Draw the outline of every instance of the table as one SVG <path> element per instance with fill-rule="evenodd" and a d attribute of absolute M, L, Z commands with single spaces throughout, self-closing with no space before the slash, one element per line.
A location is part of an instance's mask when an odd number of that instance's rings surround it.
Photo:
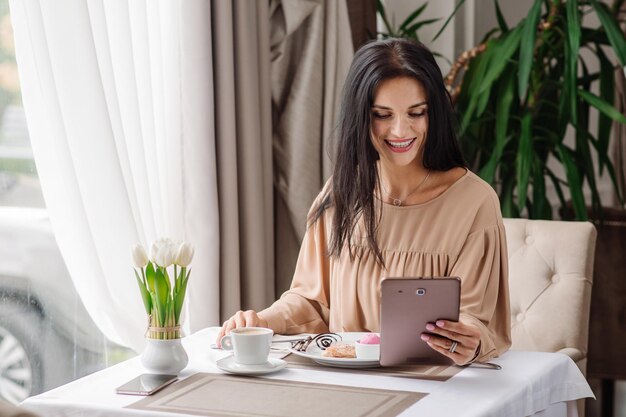
<path fill-rule="evenodd" d="M 500 371 L 475 367 L 467 367 L 445 382 L 419 379 L 393 377 L 327 367 L 309 368 L 288 367 L 278 373 L 267 375 L 262 378 L 356 387 L 417 392 L 429 394 L 401 413 L 401 417 L 434 415 L 447 416 L 539 416 L 543 417 L 562 416 L 577 416 L 576 399 L 594 396 L 591 389 L 573 361 L 565 355 L 553 353 L 510 351 L 492 361 L 502 366 Z M 144 416 L 165 417 L 182 416 L 176 413 L 148 412 L 124 408 L 143 398 L 115 394 L 115 388 L 143 372 L 139 359 L 136 357 L 26 400 L 22 403 L 23 407 L 47 417 L 83 416 L 98 417 L 129 417 Z M 197 373 L 222 373 L 215 365 L 215 360 L 225 356 L 226 352 L 208 349 L 208 345 L 214 341 L 218 328 L 207 328 L 182 340 L 190 358 L 189 364 L 179 377 L 185 378 Z"/>

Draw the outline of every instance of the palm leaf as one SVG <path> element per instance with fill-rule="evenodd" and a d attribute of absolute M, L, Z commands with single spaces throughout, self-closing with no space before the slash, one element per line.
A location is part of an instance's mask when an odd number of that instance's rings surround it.
<path fill-rule="evenodd" d="M 561 182 L 559 179 L 553 172 L 549 167 L 546 167 L 546 171 L 548 176 L 552 181 L 555 190 L 561 204 L 561 207 L 565 208 L 566 206 L 566 200 L 561 186 Z"/>
<path fill-rule="evenodd" d="M 430 42 L 434 42 L 441 34 L 445 29 L 451 20 L 455 15 L 460 7 L 464 4 L 465 0 L 459 0 L 450 16 L 446 20 L 441 28 L 433 38 Z"/>
<path fill-rule="evenodd" d="M 514 201 L 513 196 L 514 181 L 509 180 L 504 184 L 503 188 L 501 200 L 501 208 L 503 217 L 512 218 L 519 217 L 519 210 Z"/>
<path fill-rule="evenodd" d="M 486 49 L 480 57 L 480 60 L 475 71 L 478 76 L 473 78 L 468 91 L 469 103 L 467 109 L 465 109 L 463 118 L 461 124 L 461 132 L 465 131 L 476 109 L 476 116 L 480 116 L 486 104 L 486 100 L 489 96 L 489 92 L 495 80 L 499 77 L 506 66 L 508 61 L 515 52 L 521 36 L 521 28 L 519 27 L 514 30 L 509 32 L 500 39 L 489 41 Z M 485 74 L 481 78 L 480 74 Z M 487 93 L 487 97 L 483 96 Z"/>
<path fill-rule="evenodd" d="M 567 18 L 566 22 L 567 28 L 567 43 L 565 73 L 564 75 L 565 79 L 566 89 L 568 93 L 570 112 L 573 123 L 576 124 L 577 112 L 577 95 L 571 92 L 576 91 L 576 85 L 577 63 L 578 55 L 580 44 L 581 31 L 578 10 L 578 0 L 568 0 L 566 3 L 566 12 Z"/>
<path fill-rule="evenodd" d="M 495 9 L 496 11 L 496 15 L 498 23 L 500 30 L 504 33 L 509 31 L 509 29 L 505 19 L 501 11 L 498 0 L 494 0 Z"/>
<path fill-rule="evenodd" d="M 588 137 L 591 143 L 597 151 L 599 162 L 605 166 L 609 174 L 609 176 L 613 185 L 616 196 L 621 205 L 624 205 L 623 197 L 621 194 L 620 188 L 618 184 L 617 177 L 614 166 L 607 152 L 600 152 L 599 147 L 599 142 L 594 139 L 588 131 L 587 133 Z"/>
<path fill-rule="evenodd" d="M 596 45 L 596 50 L 600 64 L 600 98 L 608 103 L 614 103 L 614 94 L 615 82 L 613 66 L 604 53 L 600 45 Z M 612 121 L 608 116 L 600 111 L 598 119 L 597 138 L 598 136 L 598 146 L 597 150 L 599 154 L 607 154 L 612 126 Z M 599 175 L 602 176 L 604 165 L 604 158 L 599 158 Z"/>
<path fill-rule="evenodd" d="M 516 157 L 516 170 L 518 197 L 518 205 L 520 210 L 523 210 L 526 202 L 531 166 L 534 155 L 533 156 L 532 139 L 532 115 L 529 113 L 525 113 L 522 118 L 521 129 L 518 150 Z"/>
<path fill-rule="evenodd" d="M 594 94 L 584 90 L 578 89 L 577 91 L 579 96 L 589 103 L 591 105 L 610 118 L 622 124 L 626 124 L 626 117 L 622 114 L 613 106 L 605 101 L 601 98 Z"/>
<path fill-rule="evenodd" d="M 410 14 L 403 22 L 398 28 L 398 32 L 402 32 L 406 28 L 422 13 L 427 6 L 429 2 L 425 2 L 424 4 Z"/>
<path fill-rule="evenodd" d="M 577 220 L 588 220 L 586 209 L 582 187 L 582 183 L 577 166 L 574 161 L 572 154 L 573 152 L 563 144 L 557 144 L 557 150 L 564 167 L 568 181 L 568 184 L 572 200 L 572 202 L 575 214 Z"/>
<path fill-rule="evenodd" d="M 537 28 L 541 14 L 541 10 L 542 0 L 536 0 L 523 24 L 519 26 L 523 31 L 522 38 L 520 44 L 519 63 L 520 61 L 518 86 L 519 94 L 521 101 L 525 97 L 531 68 L 533 61 L 535 42 L 537 32 Z"/>
<path fill-rule="evenodd" d="M 388 32 L 388 36 L 394 37 L 395 35 L 394 31 L 387 18 L 384 5 L 381 0 L 377 0 L 376 5 L 377 12 L 378 12 Z"/>
<path fill-rule="evenodd" d="M 442 19 L 438 18 L 434 18 L 432 19 L 427 19 L 416 23 L 405 30 L 402 30 L 401 33 L 408 34 L 416 34 L 416 33 L 421 27 L 438 21 Z"/>
<path fill-rule="evenodd" d="M 550 203 L 547 198 L 544 174 L 542 168 L 544 164 L 539 158 L 535 158 L 533 165 L 533 196 L 531 214 L 531 218 L 536 219 L 552 220 L 552 211 Z"/>
<path fill-rule="evenodd" d="M 502 36 L 502 37 L 499 41 L 492 44 L 492 59 L 485 74 L 478 92 L 481 93 L 490 88 L 494 81 L 499 77 L 509 61 L 509 60 L 516 51 L 520 42 L 522 33 L 520 26 L 512 31 Z"/>
<path fill-rule="evenodd" d="M 513 100 L 515 94 L 514 90 L 515 86 L 515 67 L 511 66 L 508 71 L 504 74 L 504 78 L 499 89 L 496 104 L 495 133 L 495 142 L 494 149 L 489 160 L 480 171 L 479 175 L 486 181 L 492 184 L 494 179 L 495 171 L 509 138 L 506 137 L 510 116 L 510 111 Z"/>
<path fill-rule="evenodd" d="M 612 46 L 618 60 L 622 67 L 626 67 L 626 38 L 613 17 L 607 9 L 605 5 L 600 3 L 596 0 L 591 0 L 591 3 L 597 14 L 600 21 L 606 32 L 608 39 Z"/>

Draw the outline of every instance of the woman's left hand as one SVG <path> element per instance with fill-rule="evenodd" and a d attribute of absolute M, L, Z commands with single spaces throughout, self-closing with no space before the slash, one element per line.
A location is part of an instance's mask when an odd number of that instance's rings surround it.
<path fill-rule="evenodd" d="M 426 327 L 426 333 L 421 333 L 421 339 L 427 342 L 430 347 L 440 353 L 450 358 L 458 365 L 466 364 L 474 359 L 480 343 L 480 331 L 477 326 L 470 324 L 445 320 L 439 320 L 435 323 L 428 323 Z"/>

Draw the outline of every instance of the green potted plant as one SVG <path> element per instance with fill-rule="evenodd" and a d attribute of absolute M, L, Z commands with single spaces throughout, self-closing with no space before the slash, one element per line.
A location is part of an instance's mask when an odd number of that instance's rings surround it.
<path fill-rule="evenodd" d="M 134 271 L 148 319 L 148 325 L 146 333 L 147 343 L 141 359 L 143 366 L 151 373 L 176 374 L 187 365 L 188 358 L 181 343 L 181 335 L 180 324 L 183 303 L 190 274 L 189 265 L 194 257 L 194 249 L 192 245 L 186 242 L 178 242 L 167 238 L 159 239 L 152 243 L 149 257 L 144 247 L 138 244 L 132 247 L 133 262 L 135 267 Z"/>
<path fill-rule="evenodd" d="M 377 31 L 378 38 L 407 38 L 420 41 L 418 31 L 423 27 L 434 23 L 440 20 L 440 18 L 417 20 L 424 11 L 429 3 L 427 2 L 420 6 L 407 16 L 403 22 L 399 26 L 395 27 L 395 22 L 391 21 L 387 13 L 386 9 L 382 0 L 377 0 L 376 3 L 377 13 L 381 18 L 386 31 Z"/>
<path fill-rule="evenodd" d="M 562 209 L 568 205 L 565 189 L 569 191 L 575 219 L 587 220 L 587 203 L 583 191 L 585 183 L 591 192 L 591 206 L 595 216 L 601 216 L 601 204 L 597 177 L 607 172 L 621 201 L 614 168 L 609 156 L 609 139 L 613 121 L 626 124 L 626 117 L 613 107 L 615 64 L 611 62 L 607 49 L 612 50 L 620 66 L 626 67 L 626 40 L 619 27 L 618 12 L 624 0 L 615 0 L 611 8 L 596 0 L 535 0 L 526 18 L 513 27 L 507 25 L 496 0 L 494 4 L 499 26 L 490 32 L 481 44 L 461 57 L 454 65 L 447 79 L 459 117 L 461 142 L 471 168 L 499 191 L 504 216 L 552 219 L 552 202 L 548 199 L 546 181 L 552 182 Z M 599 28 L 583 25 L 583 15 L 594 13 L 600 22 Z M 598 126 L 590 126 L 589 118 L 591 107 L 599 111 Z M 575 133 L 574 144 L 565 142 L 567 127 L 572 127 Z M 555 171 L 549 163 L 550 158 L 563 168 L 564 176 Z M 598 61 L 599 71 L 589 70 L 589 58 Z M 591 93 L 591 83 L 599 81 L 599 94 Z M 584 49 L 590 52 L 586 58 L 579 53 Z M 460 0 L 454 12 L 464 1 Z M 449 22 L 449 17 L 439 34 Z"/>

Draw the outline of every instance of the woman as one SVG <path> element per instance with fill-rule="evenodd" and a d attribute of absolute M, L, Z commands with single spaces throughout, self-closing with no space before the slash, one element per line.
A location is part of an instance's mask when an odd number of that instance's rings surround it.
<path fill-rule="evenodd" d="M 237 326 L 264 326 L 283 334 L 358 331 L 379 331 L 380 281 L 385 277 L 433 277 L 456 276 L 461 277 L 461 312 L 459 322 L 441 320 L 427 325 L 420 337 L 434 349 L 459 364 L 488 360 L 506 351 L 510 345 L 507 254 L 504 230 L 497 196 L 489 185 L 466 169 L 454 131 L 453 110 L 439 69 L 430 51 L 421 44 L 406 40 L 391 39 L 367 44 L 356 53 L 345 84 L 338 130 L 338 144 L 333 175 L 313 204 L 291 288 L 274 304 L 261 312 L 241 311 L 225 322 L 217 340 Z"/>

